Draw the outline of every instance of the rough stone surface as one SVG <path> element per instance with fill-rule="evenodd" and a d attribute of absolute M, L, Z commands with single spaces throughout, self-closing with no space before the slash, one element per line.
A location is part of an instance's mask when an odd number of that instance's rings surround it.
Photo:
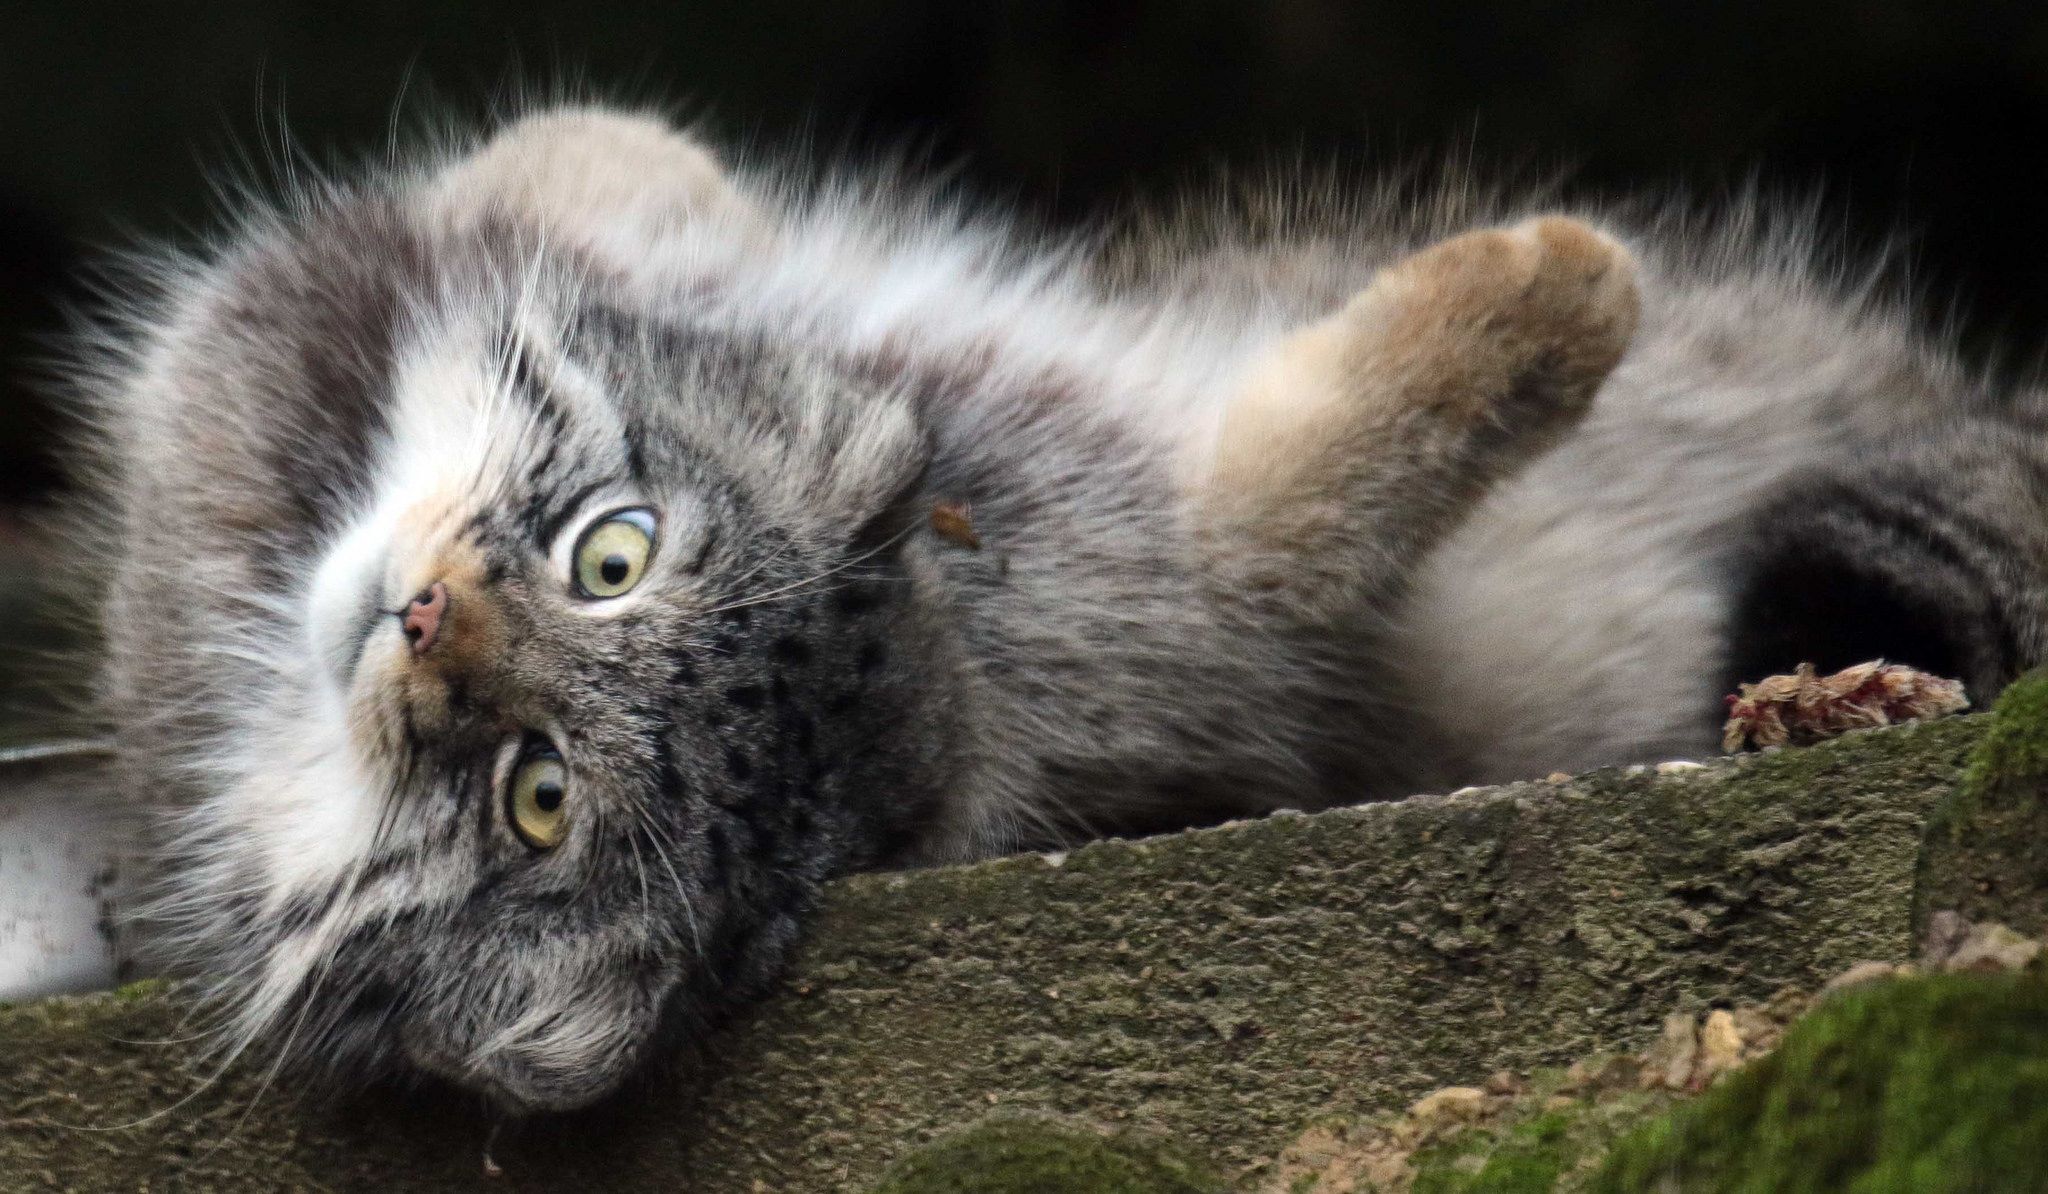
<path fill-rule="evenodd" d="M 1615 772 L 1303 816 L 916 874 L 861 876 L 839 884 L 788 989 L 702 1056 L 609 1109 L 505 1129 L 494 1150 L 503 1189 L 788 1191 L 856 1189 L 923 1142 L 994 1113 L 1055 1114 L 1159 1135 L 1230 1170 L 1274 1155 L 1319 1113 L 1395 1109 L 1437 1088 L 1648 1044 L 1669 1012 L 1760 1000 L 1788 985 L 1810 989 L 1859 960 L 1906 962 L 1915 952 L 1915 876 L 1931 810 L 1955 784 L 1987 721 L 1976 717 L 1850 736 L 1818 747 L 1720 762 L 1698 770 Z M 0 1173 L 80 1189 L 478 1188 L 486 1120 L 460 1106 L 380 1095 L 325 1109 L 301 1104 L 257 1067 L 238 1069 L 189 1102 L 185 1010 L 175 991 L 35 1003 L 0 1014 Z"/>
<path fill-rule="evenodd" d="M 923 1148 L 891 1168 L 871 1194 L 1052 1194 L 1071 1191 L 1080 1194 L 1226 1194 L 1230 1187 L 1212 1172 L 1177 1157 L 1158 1142 L 1133 1133 L 1108 1134 L 1083 1126 L 1069 1126 L 1045 1117 L 995 1116 Z"/>

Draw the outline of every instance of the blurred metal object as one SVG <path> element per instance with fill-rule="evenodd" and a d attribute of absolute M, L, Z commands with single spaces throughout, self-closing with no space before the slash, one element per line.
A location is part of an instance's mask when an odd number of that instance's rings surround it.
<path fill-rule="evenodd" d="M 133 975 L 132 938 L 123 921 L 137 878 L 134 856 L 135 837 L 108 780 L 109 747 L 97 741 L 50 742 L 0 750 L 0 1000 L 15 1000 L 108 987 Z"/>
<path fill-rule="evenodd" d="M 88 766 L 111 757 L 112 749 L 107 743 L 91 740 L 71 740 L 0 748 L 0 769 L 51 763 L 70 763 L 77 766 Z"/>

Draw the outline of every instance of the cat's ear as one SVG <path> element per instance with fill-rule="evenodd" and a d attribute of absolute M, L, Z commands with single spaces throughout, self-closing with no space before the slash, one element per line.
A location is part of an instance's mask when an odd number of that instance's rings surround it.
<path fill-rule="evenodd" d="M 1454 237 L 1386 267 L 1340 310 L 1278 342 L 1254 367 L 1224 415 L 1217 440 L 1194 461 L 1195 498 L 1206 515 L 1216 562 L 1246 588 L 1271 591 L 1313 618 L 1354 614 L 1397 593 L 1416 560 L 1463 516 L 1490 485 L 1551 444 L 1581 417 L 1631 339 L 1639 310 L 1635 263 L 1626 248 L 1579 220 L 1551 216 Z"/>
<path fill-rule="evenodd" d="M 439 170 L 427 183 L 422 197 L 434 216 L 461 230 L 498 221 L 633 264 L 674 231 L 696 222 L 715 221 L 732 225 L 736 232 L 749 228 L 756 217 L 752 207 L 733 185 L 713 153 L 696 140 L 655 117 L 591 107 L 553 109 L 525 117 L 504 127 L 478 148 Z"/>
<path fill-rule="evenodd" d="M 829 535 L 873 548 L 893 543 L 922 513 L 912 508 L 933 452 L 929 434 L 913 403 L 899 396 L 866 402 L 808 406 L 799 412 L 799 453 L 811 460 L 803 475 L 785 469 L 784 476 L 802 489 L 791 496 L 830 521 Z"/>
<path fill-rule="evenodd" d="M 838 509 L 843 512 L 836 532 L 858 553 L 877 557 L 895 552 L 930 517 L 931 506 L 923 497 L 933 449 L 928 432 L 908 403 L 890 403 L 873 411 L 836 456 L 836 466 L 827 474 L 838 495 Z"/>

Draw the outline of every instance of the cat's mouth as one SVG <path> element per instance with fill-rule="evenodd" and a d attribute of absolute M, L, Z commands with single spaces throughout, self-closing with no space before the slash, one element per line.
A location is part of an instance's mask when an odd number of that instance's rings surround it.
<path fill-rule="evenodd" d="M 327 675 L 339 692 L 350 690 L 373 636 L 387 625 L 395 631 L 398 623 L 384 597 L 387 554 L 374 534 L 356 534 L 343 540 L 317 570 L 311 594 L 309 625 L 311 644 Z"/>
<path fill-rule="evenodd" d="M 351 684 L 368 642 L 375 631 L 389 622 L 397 615 L 383 607 L 375 586 L 366 586 L 358 603 L 353 631 L 347 639 L 337 679 L 345 689 Z"/>

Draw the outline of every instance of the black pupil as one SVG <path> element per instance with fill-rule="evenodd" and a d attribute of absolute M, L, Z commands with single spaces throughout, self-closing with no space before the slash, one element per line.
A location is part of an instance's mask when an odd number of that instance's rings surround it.
<path fill-rule="evenodd" d="M 630 570 L 630 563 L 623 555 L 613 554 L 606 557 L 599 566 L 599 573 L 605 583 L 614 585 L 624 582 Z"/>
<path fill-rule="evenodd" d="M 545 781 L 535 786 L 533 799 L 536 807 L 543 812 L 552 813 L 560 807 L 564 796 L 564 789 L 560 784 L 552 781 Z"/>

